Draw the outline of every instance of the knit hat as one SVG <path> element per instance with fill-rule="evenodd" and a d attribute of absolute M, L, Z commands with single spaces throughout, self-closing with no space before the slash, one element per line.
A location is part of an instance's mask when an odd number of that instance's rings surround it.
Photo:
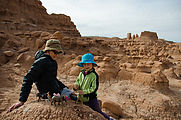
<path fill-rule="evenodd" d="M 51 39 L 47 41 L 45 47 L 46 48 L 42 51 L 46 52 L 48 50 L 54 51 L 54 50 L 60 53 L 63 53 L 63 49 L 62 49 L 60 41 L 55 39 Z"/>
<path fill-rule="evenodd" d="M 88 54 L 84 54 L 82 57 L 82 61 L 78 63 L 78 66 L 83 67 L 83 63 L 92 63 L 97 66 L 97 65 L 94 61 L 94 56 L 90 53 L 86 53 Z"/>

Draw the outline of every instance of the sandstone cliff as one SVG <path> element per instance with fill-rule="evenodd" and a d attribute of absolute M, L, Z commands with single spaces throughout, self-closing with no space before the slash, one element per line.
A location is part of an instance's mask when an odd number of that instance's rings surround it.
<path fill-rule="evenodd" d="M 73 22 L 71 21 L 70 17 L 63 14 L 54 14 L 48 15 L 46 11 L 46 8 L 43 7 L 41 1 L 37 0 L 29 0 L 31 1 L 25 0 L 0 0 L 0 28 L 1 34 L 5 32 L 9 32 L 11 33 L 19 31 L 25 32 L 28 31 L 47 31 L 52 33 L 56 31 L 60 31 L 63 35 L 67 36 L 76 37 L 80 37 L 80 34 Z"/>

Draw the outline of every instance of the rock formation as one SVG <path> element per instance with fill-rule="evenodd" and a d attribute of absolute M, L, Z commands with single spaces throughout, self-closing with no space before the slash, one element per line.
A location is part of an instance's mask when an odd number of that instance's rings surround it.
<path fill-rule="evenodd" d="M 127 40 L 130 40 L 131 38 L 131 33 L 127 33 Z"/>
<path fill-rule="evenodd" d="M 1 20 L 0 27 L 0 31 L 5 34 L 7 31 L 11 33 L 21 31 L 23 35 L 26 31 L 47 31 L 51 33 L 53 33 L 57 31 L 60 31 L 63 35 L 67 36 L 76 37 L 80 37 L 80 34 L 76 28 L 76 27 L 72 21 L 71 21 L 70 17 L 63 14 L 54 14 L 48 15 L 46 11 L 46 8 L 43 7 L 41 1 L 37 0 L 33 0 L 29 1 L 25 0 L 9 0 L 3 1 L 5 0 L 0 0 L 1 4 L 0 5 L 0 22 Z"/>
<path fill-rule="evenodd" d="M 132 38 L 134 40 L 136 38 L 134 34 Z"/>
<path fill-rule="evenodd" d="M 141 32 L 141 36 L 139 37 L 145 37 L 155 39 L 157 40 L 158 38 L 157 33 L 148 31 L 143 31 L 145 32 Z"/>
<path fill-rule="evenodd" d="M 138 33 L 137 35 L 136 33 L 136 38 L 139 37 Z"/>
<path fill-rule="evenodd" d="M 121 116 L 126 119 L 168 119 L 179 120 L 181 117 L 181 81 L 180 83 L 181 77 L 181 44 L 167 41 L 158 38 L 157 33 L 146 31 L 142 32 L 140 38 L 137 33 L 136 36 L 131 39 L 131 33 L 128 33 L 126 38 L 121 39 L 116 37 L 111 38 L 103 37 L 81 37 L 74 24 L 68 16 L 61 14 L 55 15 L 57 14 L 48 15 L 45 8 L 44 8 L 39 0 L 33 0 L 29 1 L 25 0 L 0 0 L 0 58 L 0 75 L 1 79 L 0 84 L 0 115 L 0 119 L 34 119 L 33 115 L 38 119 L 45 119 L 49 118 L 56 119 L 60 117 L 67 119 L 71 118 L 76 120 L 81 119 L 103 119 L 98 114 L 84 106 L 76 106 L 75 104 L 71 104 L 70 111 L 62 114 L 60 108 L 55 108 L 47 104 L 42 102 L 42 104 L 34 102 L 37 91 L 34 85 L 26 105 L 6 115 L 5 112 L 12 104 L 18 101 L 19 93 L 23 77 L 30 68 L 34 60 L 34 55 L 37 50 L 43 49 L 47 40 L 51 38 L 60 40 L 65 53 L 58 56 L 57 60 L 58 66 L 58 78 L 71 89 L 73 84 L 77 78 L 77 76 L 82 68 L 78 67 L 77 63 L 81 61 L 81 56 L 86 53 L 92 53 L 95 58 L 95 62 L 99 65 L 95 68 L 99 76 L 100 83 L 97 97 L 103 101 L 101 105 L 106 113 L 118 119 Z"/>

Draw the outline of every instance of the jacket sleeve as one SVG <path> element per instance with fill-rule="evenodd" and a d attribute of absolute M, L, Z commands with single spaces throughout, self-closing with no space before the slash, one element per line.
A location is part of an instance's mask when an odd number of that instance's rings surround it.
<path fill-rule="evenodd" d="M 20 93 L 20 96 L 19 101 L 24 102 L 26 102 L 32 87 L 33 82 L 36 82 L 38 78 L 39 78 L 42 73 L 44 69 L 44 67 L 43 69 L 45 61 L 43 60 L 42 60 L 38 59 L 40 60 L 36 60 L 33 64 L 30 70 L 29 71 L 24 77 Z"/>
<path fill-rule="evenodd" d="M 99 84 L 98 81 L 98 77 L 97 79 L 96 75 L 92 76 L 91 80 L 92 78 L 90 85 L 90 87 L 84 90 L 83 91 L 84 95 L 88 95 L 92 93 L 95 93 L 98 89 Z"/>
<path fill-rule="evenodd" d="M 66 87 L 69 88 L 62 83 L 62 82 L 57 79 L 57 82 L 60 89 L 61 90 Z"/>

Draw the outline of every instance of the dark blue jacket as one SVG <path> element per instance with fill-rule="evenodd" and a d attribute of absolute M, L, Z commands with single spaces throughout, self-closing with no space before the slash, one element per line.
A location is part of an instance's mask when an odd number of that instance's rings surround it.
<path fill-rule="evenodd" d="M 44 93 L 50 92 L 51 94 L 54 93 L 61 93 L 62 89 L 65 87 L 66 87 L 62 82 L 57 79 L 57 71 L 58 67 L 57 66 L 57 62 L 51 58 L 52 57 L 43 53 L 45 52 L 41 51 L 38 51 L 35 55 L 35 60 L 31 68 L 27 74 L 24 77 L 21 89 L 19 101 L 24 102 L 26 102 L 32 87 L 32 84 L 35 83 L 39 92 L 43 94 Z"/>

